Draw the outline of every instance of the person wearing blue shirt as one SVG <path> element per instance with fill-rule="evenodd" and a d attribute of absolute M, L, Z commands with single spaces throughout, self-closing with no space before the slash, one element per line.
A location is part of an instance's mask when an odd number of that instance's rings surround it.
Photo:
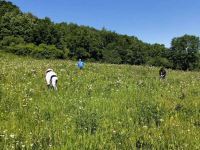
<path fill-rule="evenodd" d="M 85 64 L 84 63 L 80 58 L 77 64 L 77 65 L 79 69 L 83 69 Z"/>

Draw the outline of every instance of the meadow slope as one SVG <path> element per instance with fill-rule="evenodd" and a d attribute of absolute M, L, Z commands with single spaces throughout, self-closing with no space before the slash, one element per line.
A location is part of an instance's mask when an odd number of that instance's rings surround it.
<path fill-rule="evenodd" d="M 123 149 L 127 150 L 132 149 L 171 149 L 200 150 L 200 76 L 199 72 L 187 72 L 167 70 L 167 76 L 166 80 L 160 81 L 158 74 L 159 68 L 139 66 L 86 63 L 86 68 L 82 71 L 78 70 L 75 62 L 71 61 L 53 60 L 38 60 L 26 57 L 20 57 L 0 52 L 0 149 L 4 150 L 17 149 L 61 149 L 65 150 L 78 149 Z M 57 74 L 59 79 L 58 84 L 58 91 L 48 90 L 44 78 L 46 68 L 53 68 Z"/>

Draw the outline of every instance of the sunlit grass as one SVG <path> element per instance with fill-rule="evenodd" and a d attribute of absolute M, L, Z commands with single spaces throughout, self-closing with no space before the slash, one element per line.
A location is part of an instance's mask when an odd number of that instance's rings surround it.
<path fill-rule="evenodd" d="M 13 55 L 0 52 L 0 136 L 0 149 L 95 149 L 134 149 L 138 148 L 145 149 L 200 149 L 200 76 L 198 72 L 186 72 L 167 70 L 167 76 L 166 80 L 160 81 L 158 74 L 159 68 L 151 67 L 123 65 L 115 65 L 92 63 L 86 63 L 85 69 L 81 71 L 77 69 L 76 62 L 56 60 L 36 60 L 31 58 L 19 57 Z M 48 90 L 45 82 L 44 75 L 46 68 L 53 68 L 58 76 L 58 91 Z"/>

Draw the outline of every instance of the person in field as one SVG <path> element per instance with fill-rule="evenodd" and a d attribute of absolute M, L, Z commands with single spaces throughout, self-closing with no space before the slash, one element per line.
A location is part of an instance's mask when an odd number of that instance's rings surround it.
<path fill-rule="evenodd" d="M 78 68 L 81 70 L 83 69 L 85 64 L 84 63 L 80 58 L 77 64 Z"/>
<path fill-rule="evenodd" d="M 48 88 L 53 87 L 55 91 L 56 89 L 57 91 L 57 86 L 58 78 L 56 74 L 53 70 L 54 69 L 47 69 L 46 72 L 46 78 L 47 86 Z"/>
<path fill-rule="evenodd" d="M 159 71 L 160 79 L 165 79 L 166 75 L 166 71 L 163 66 Z"/>

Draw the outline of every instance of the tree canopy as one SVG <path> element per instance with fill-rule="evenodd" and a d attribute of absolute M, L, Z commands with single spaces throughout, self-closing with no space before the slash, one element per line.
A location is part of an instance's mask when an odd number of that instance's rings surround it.
<path fill-rule="evenodd" d="M 199 37 L 191 35 L 185 35 L 181 37 L 175 37 L 172 41 L 171 48 L 167 48 L 161 44 L 149 44 L 144 42 L 133 36 L 122 35 L 112 31 L 110 31 L 105 28 L 98 30 L 94 28 L 86 26 L 81 26 L 74 23 L 53 23 L 50 18 L 46 17 L 43 20 L 30 13 L 24 13 L 16 6 L 9 2 L 2 0 L 0 0 L 0 48 L 19 55 L 28 55 L 41 58 L 45 58 L 76 59 L 81 58 L 85 60 L 119 64 L 127 64 L 142 65 L 146 64 L 156 66 L 163 66 L 168 68 L 188 70 L 197 69 L 199 68 Z M 29 52 L 25 52 L 28 48 Z M 47 57 L 46 52 L 49 52 Z"/>

